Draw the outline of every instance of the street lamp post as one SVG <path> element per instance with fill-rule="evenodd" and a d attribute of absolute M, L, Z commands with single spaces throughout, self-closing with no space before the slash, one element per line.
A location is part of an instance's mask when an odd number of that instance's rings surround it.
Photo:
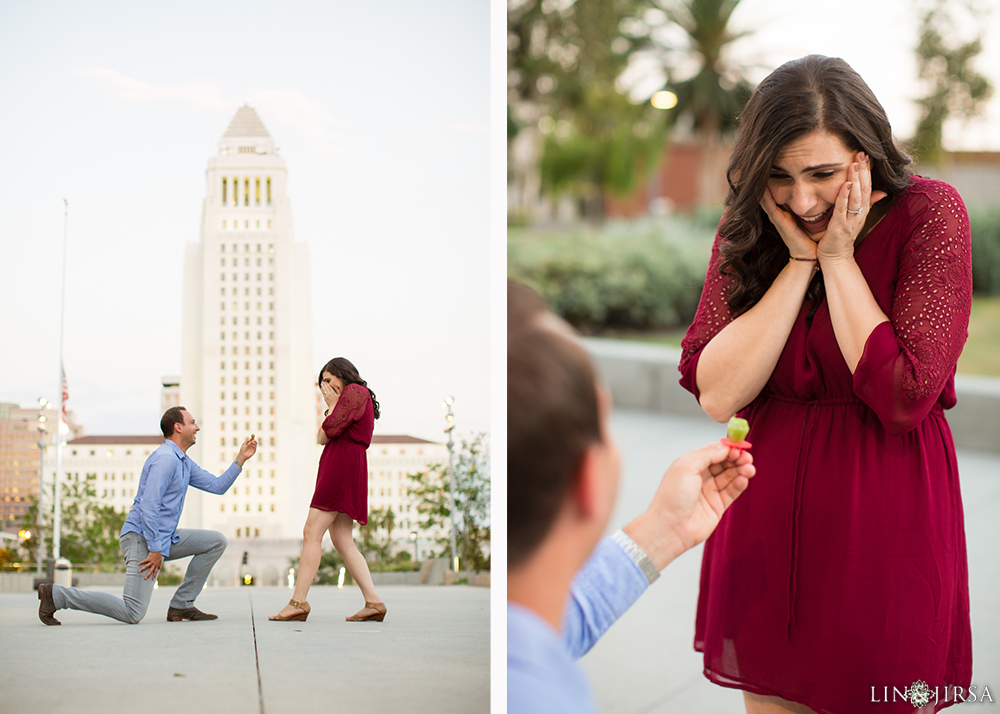
<path fill-rule="evenodd" d="M 417 563 L 419 561 L 418 552 L 418 541 L 419 539 L 417 531 L 411 531 L 410 535 L 410 539 L 414 541 L 414 563 Z"/>
<path fill-rule="evenodd" d="M 453 437 L 454 419 L 452 412 L 453 397 L 449 396 L 443 403 L 447 410 L 445 432 L 448 436 L 447 446 L 449 455 L 448 461 L 449 486 L 451 498 L 451 522 L 452 526 L 451 539 L 451 548 L 453 556 L 452 568 L 455 573 L 459 573 L 459 561 L 457 549 L 456 524 L 457 508 L 455 494 L 455 481 L 453 449 L 454 445 Z"/>
<path fill-rule="evenodd" d="M 38 445 L 40 454 L 39 489 L 37 504 L 38 515 L 37 524 L 38 547 L 36 552 L 37 558 L 37 573 L 41 576 L 45 553 L 45 543 L 43 527 L 45 514 L 44 505 L 44 456 L 46 445 L 46 438 L 47 432 L 45 424 L 46 420 L 45 409 L 48 403 L 44 397 L 38 399 L 40 409 L 37 428 L 39 435 Z"/>

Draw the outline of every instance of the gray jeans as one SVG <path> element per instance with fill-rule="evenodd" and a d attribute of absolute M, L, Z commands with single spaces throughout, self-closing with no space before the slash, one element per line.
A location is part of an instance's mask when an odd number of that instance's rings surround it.
<path fill-rule="evenodd" d="M 129 624 L 139 623 L 146 614 L 153 592 L 154 579 L 145 577 L 149 571 L 139 572 L 139 563 L 147 558 L 149 553 L 145 539 L 140 534 L 130 532 L 121 536 L 120 545 L 126 564 L 126 578 L 122 598 L 105 592 L 85 590 L 53 584 L 52 593 L 55 606 L 60 609 L 69 608 L 104 615 Z M 204 587 L 211 569 L 223 554 L 228 542 L 223 534 L 215 531 L 194 529 L 177 529 L 179 541 L 172 545 L 167 561 L 193 556 L 182 582 L 170 602 L 170 607 L 184 609 L 192 607 L 195 599 Z"/>

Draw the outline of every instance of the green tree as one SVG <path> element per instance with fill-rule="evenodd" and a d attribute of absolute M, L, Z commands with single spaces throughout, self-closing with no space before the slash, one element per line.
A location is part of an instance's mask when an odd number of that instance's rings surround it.
<path fill-rule="evenodd" d="M 644 101 L 631 100 L 621 78 L 633 55 L 648 44 L 649 38 L 629 29 L 646 0 L 513 0 L 508 3 L 508 92 L 510 121 L 508 126 L 510 179 L 523 205 L 529 200 L 523 196 L 541 190 L 551 194 L 568 193 L 578 198 L 584 215 L 603 217 L 608 194 L 622 195 L 632 190 L 653 168 L 665 138 L 663 114 Z M 515 151 L 516 141 L 527 149 Z"/>
<path fill-rule="evenodd" d="M 455 519 L 457 544 L 461 567 L 474 570 L 489 570 L 491 557 L 487 554 L 491 535 L 489 520 L 491 488 L 488 470 L 489 448 L 486 433 L 479 433 L 469 440 L 462 440 L 459 448 L 454 452 L 455 498 L 457 515 Z M 449 468 L 436 463 L 425 471 L 407 475 L 411 482 L 410 493 L 416 504 L 420 527 L 424 529 L 439 528 L 444 533 L 435 540 L 440 549 L 435 552 L 436 557 L 452 557 L 450 532 L 452 515 Z"/>
<path fill-rule="evenodd" d="M 700 161 L 699 200 L 703 205 L 721 203 L 723 196 L 719 194 L 720 177 L 724 175 L 728 153 L 726 141 L 735 131 L 738 117 L 753 91 L 753 85 L 746 76 L 746 66 L 730 61 L 728 54 L 732 43 L 748 35 L 750 31 L 734 32 L 729 25 L 732 15 L 741 0 L 650 0 L 655 9 L 661 11 L 662 23 L 655 22 L 656 13 L 648 15 L 655 30 L 670 26 L 683 30 L 683 41 L 659 41 L 657 50 L 667 79 L 665 88 L 677 95 L 677 108 L 666 116 L 672 126 L 685 116 L 690 120 L 694 136 L 701 149 Z M 695 72 L 690 74 L 692 59 Z"/>
<path fill-rule="evenodd" d="M 982 49 L 982 29 L 973 38 L 964 42 L 953 38 L 960 36 L 953 13 L 957 6 L 945 0 L 925 0 L 920 6 L 922 11 L 919 29 L 919 40 L 916 50 L 918 62 L 918 75 L 927 89 L 927 94 L 916 101 L 920 108 L 920 116 L 912 143 L 921 163 L 940 166 L 943 155 L 943 137 L 944 123 L 952 116 L 970 118 L 979 113 L 992 94 L 993 86 L 985 76 L 977 72 L 972 64 Z M 974 26 L 980 27 L 981 12 L 970 3 L 963 3 Z"/>
<path fill-rule="evenodd" d="M 85 479 L 63 482 L 61 497 L 60 551 L 62 556 L 74 563 L 96 564 L 101 572 L 120 572 L 124 565 L 119 545 L 119 535 L 127 515 L 126 511 L 118 511 L 109 505 L 101 504 L 96 494 L 96 474 L 89 474 Z M 37 498 L 34 500 L 22 519 L 22 527 L 31 531 L 32 535 L 24 544 L 29 556 L 29 562 L 35 562 L 40 534 L 45 538 L 47 554 L 53 553 L 53 518 L 51 512 L 46 515 L 44 527 L 39 530 Z M 52 493 L 46 495 L 46 503 L 52 504 Z"/>
<path fill-rule="evenodd" d="M 367 524 L 359 526 L 360 533 L 362 541 L 359 548 L 369 562 L 391 559 L 393 555 L 392 551 L 393 547 L 392 532 L 395 526 L 396 517 L 391 507 L 387 509 L 377 508 L 370 511 Z"/>

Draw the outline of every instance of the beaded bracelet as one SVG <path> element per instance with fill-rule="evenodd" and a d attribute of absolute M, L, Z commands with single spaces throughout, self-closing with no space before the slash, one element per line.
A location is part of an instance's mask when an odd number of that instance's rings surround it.
<path fill-rule="evenodd" d="M 800 258 L 792 256 L 790 256 L 791 259 L 796 261 L 805 262 L 818 262 L 818 259 L 816 258 L 811 259 L 807 258 Z"/>

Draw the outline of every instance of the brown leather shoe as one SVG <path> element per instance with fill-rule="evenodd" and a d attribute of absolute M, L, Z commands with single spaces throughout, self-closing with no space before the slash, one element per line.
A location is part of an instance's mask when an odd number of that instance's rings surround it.
<path fill-rule="evenodd" d="M 167 615 L 167 621 L 200 620 L 216 620 L 218 615 L 205 613 L 194 607 L 184 609 L 180 609 L 169 607 Z"/>
<path fill-rule="evenodd" d="M 52 583 L 41 583 L 38 588 L 38 595 L 40 602 L 38 613 L 40 620 L 45 624 L 50 626 L 61 625 L 61 622 L 54 617 L 54 613 L 57 609 L 52 596 Z"/>

